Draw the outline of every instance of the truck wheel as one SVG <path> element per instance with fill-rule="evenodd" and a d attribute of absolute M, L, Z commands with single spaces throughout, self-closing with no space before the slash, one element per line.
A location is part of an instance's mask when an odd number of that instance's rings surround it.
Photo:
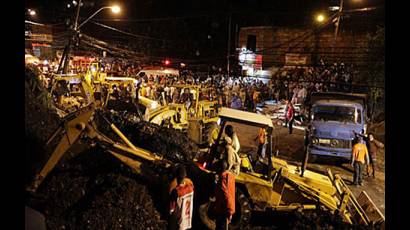
<path fill-rule="evenodd" d="M 213 230 L 216 228 L 216 224 L 214 219 L 212 218 L 213 214 L 213 208 L 214 202 L 209 201 L 199 206 L 199 215 L 202 222 L 206 227 L 207 228 Z"/>
<path fill-rule="evenodd" d="M 232 222 L 229 224 L 230 229 L 242 229 L 250 224 L 251 212 L 251 207 L 248 199 L 244 193 L 240 189 L 236 188 L 235 201 L 235 212 L 232 218 Z M 213 208 L 214 202 L 209 201 L 199 207 L 199 212 L 200 218 L 203 224 L 209 229 L 215 229 L 216 225 L 214 217 Z"/>
<path fill-rule="evenodd" d="M 251 208 L 249 200 L 245 194 L 238 188 L 236 188 L 235 201 L 235 212 L 232 218 L 232 220 L 230 224 L 230 229 L 242 229 L 250 224 L 251 214 Z"/>

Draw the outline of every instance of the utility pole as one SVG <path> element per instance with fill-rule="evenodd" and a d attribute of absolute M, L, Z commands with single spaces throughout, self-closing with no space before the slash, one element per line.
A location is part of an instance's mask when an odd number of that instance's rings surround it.
<path fill-rule="evenodd" d="M 231 22 L 232 16 L 230 13 L 229 17 L 228 28 L 228 40 L 227 57 L 227 72 L 229 78 L 230 76 L 230 49 L 231 43 L 230 45 L 231 41 Z"/>
<path fill-rule="evenodd" d="M 79 16 L 80 8 L 82 4 L 82 0 L 79 0 L 77 6 L 74 24 L 73 31 L 73 32 L 70 38 L 69 39 L 68 44 L 66 45 L 61 58 L 58 69 L 58 73 L 60 73 L 62 71 L 63 74 L 66 74 L 68 70 L 69 62 L 70 58 L 71 44 L 73 40 L 74 40 L 78 33 L 78 20 Z"/>
<path fill-rule="evenodd" d="M 337 37 L 339 29 L 340 21 L 342 13 L 344 0 L 340 0 L 339 10 L 338 11 L 338 15 L 336 19 L 335 27 L 334 40 L 332 50 L 333 55 L 334 53 L 334 49 L 336 45 Z"/>

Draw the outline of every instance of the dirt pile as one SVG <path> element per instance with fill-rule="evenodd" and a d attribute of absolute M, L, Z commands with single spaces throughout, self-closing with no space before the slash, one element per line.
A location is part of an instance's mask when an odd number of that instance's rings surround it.
<path fill-rule="evenodd" d="M 42 75 L 40 71 L 37 67 L 28 65 L 25 70 L 25 124 L 26 136 L 34 136 L 38 138 L 40 142 L 45 142 L 47 139 L 57 127 L 60 121 L 59 115 L 57 114 L 57 110 L 53 104 L 51 96 L 48 92 L 44 87 L 40 79 L 41 75 Z"/>
<path fill-rule="evenodd" d="M 129 139 L 133 143 L 137 146 L 146 149 L 150 151 L 164 156 L 168 159 L 174 162 L 189 162 L 194 158 L 198 151 L 198 148 L 195 143 L 190 140 L 185 134 L 177 130 L 159 126 L 155 124 L 144 122 L 133 119 L 128 119 L 120 113 L 113 111 L 100 112 L 104 116 L 110 121 L 114 123 Z M 98 128 L 105 129 L 104 133 L 109 133 L 109 127 L 103 128 L 103 123 L 108 124 L 105 122 L 100 120 Z"/>
<path fill-rule="evenodd" d="M 145 183 L 131 172 L 129 168 L 108 154 L 97 148 L 93 148 L 62 164 L 51 173 L 46 179 L 35 194 L 29 197 L 27 204 L 31 207 L 45 214 L 48 228 L 53 229 L 160 229 L 166 228 L 166 222 L 160 220 L 160 215 L 155 209 L 152 201 L 145 186 L 137 182 Z"/>
<path fill-rule="evenodd" d="M 25 69 L 25 132 L 26 154 L 26 178 L 25 182 L 27 183 L 31 180 L 38 169 L 50 155 L 51 151 L 45 144 L 47 140 L 60 123 L 60 119 L 56 109 L 53 104 L 51 96 L 42 84 L 41 77 L 43 77 L 40 71 L 37 67 L 28 64 Z"/>
<path fill-rule="evenodd" d="M 78 155 L 64 158 L 46 178 L 35 194 L 26 194 L 26 205 L 44 214 L 46 219 L 48 229 L 166 229 L 166 222 L 160 220 L 160 216 L 154 207 L 143 180 L 132 173 L 128 167 L 124 165 L 109 154 L 104 152 L 100 149 L 95 148 L 90 150 L 83 151 Z M 46 141 L 61 122 L 57 110 L 54 106 L 50 95 L 42 84 L 40 71 L 35 66 L 26 66 L 25 79 L 25 120 L 26 154 L 26 167 L 27 173 L 26 184 L 30 182 L 36 172 L 44 165 L 56 143 L 45 146 Z M 76 144 L 75 149 L 87 149 L 90 147 Z"/>

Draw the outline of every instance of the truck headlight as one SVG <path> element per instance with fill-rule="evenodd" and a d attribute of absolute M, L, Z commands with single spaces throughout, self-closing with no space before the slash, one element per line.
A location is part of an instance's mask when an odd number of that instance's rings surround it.
<path fill-rule="evenodd" d="M 319 143 L 319 139 L 317 138 L 312 138 L 312 144 L 318 145 L 317 144 Z"/>
<path fill-rule="evenodd" d="M 330 142 L 331 147 L 334 147 L 338 145 L 339 143 L 339 141 L 335 139 L 332 139 Z"/>

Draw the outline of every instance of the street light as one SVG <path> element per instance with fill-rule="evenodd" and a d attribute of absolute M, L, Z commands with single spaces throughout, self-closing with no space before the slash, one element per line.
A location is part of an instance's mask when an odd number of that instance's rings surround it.
<path fill-rule="evenodd" d="M 111 7 L 112 12 L 116 14 L 118 14 L 121 10 L 121 8 L 119 6 L 115 5 Z"/>
<path fill-rule="evenodd" d="M 316 17 L 316 21 L 321 23 L 325 20 L 325 16 L 322 14 L 318 14 Z"/>
<path fill-rule="evenodd" d="M 69 41 L 65 48 L 59 64 L 58 71 L 59 73 L 62 69 L 63 74 L 67 72 L 71 46 L 72 41 L 75 41 L 75 37 L 80 34 L 80 33 L 79 29 L 86 23 L 101 11 L 105 9 L 111 9 L 113 13 L 117 14 L 121 11 L 120 7 L 118 5 L 108 6 L 103 7 L 98 10 L 79 25 L 78 24 L 78 20 L 81 6 L 83 5 L 82 0 L 77 0 L 79 1 L 72 1 L 73 5 L 76 6 L 75 18 L 74 22 L 73 31 L 74 32 L 72 37 Z M 72 4 L 67 4 L 67 7 L 70 8 Z"/>
<path fill-rule="evenodd" d="M 118 14 L 121 10 L 121 8 L 117 5 L 113 5 L 115 6 L 107 6 L 103 7 L 98 10 L 83 22 L 76 28 L 73 29 L 78 30 L 86 23 L 101 11 L 105 9 L 111 9 L 111 10 L 114 14 Z"/>
<path fill-rule="evenodd" d="M 28 12 L 30 16 L 35 16 L 36 15 L 36 11 L 31 9 L 28 9 Z"/>

